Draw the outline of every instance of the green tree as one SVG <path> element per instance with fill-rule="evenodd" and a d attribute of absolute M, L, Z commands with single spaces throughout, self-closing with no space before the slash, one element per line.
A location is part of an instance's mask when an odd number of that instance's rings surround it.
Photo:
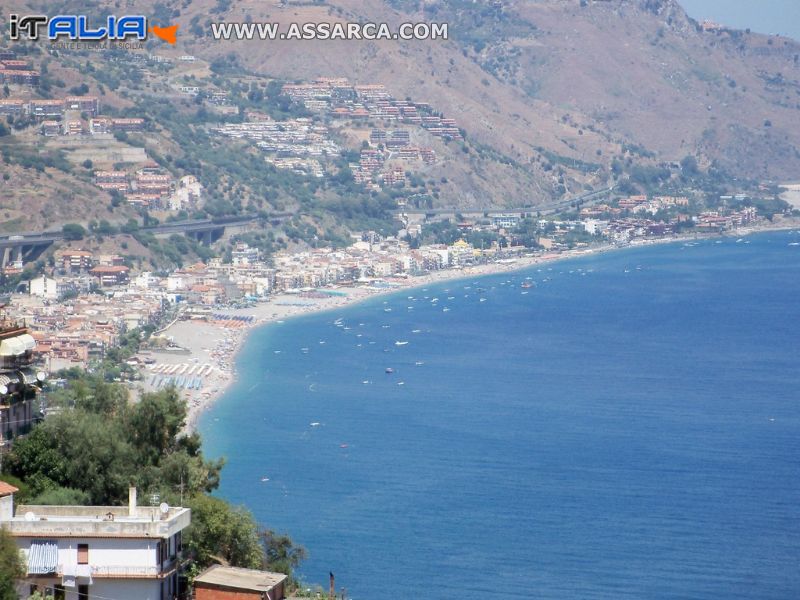
<path fill-rule="evenodd" d="M 132 440 L 140 454 L 142 464 L 154 465 L 158 463 L 160 458 L 176 448 L 178 434 L 184 426 L 187 414 L 185 401 L 182 400 L 175 388 L 171 387 L 160 393 L 143 394 L 140 401 L 131 409 L 128 424 Z"/>
<path fill-rule="evenodd" d="M 680 161 L 681 171 L 684 177 L 689 178 L 695 177 L 700 173 L 697 161 L 695 157 L 691 155 L 687 155 Z"/>
<path fill-rule="evenodd" d="M 202 457 L 199 435 L 183 435 L 187 407 L 174 388 L 142 395 L 138 404 L 129 406 L 127 390 L 118 384 L 105 382 L 103 372 L 93 375 L 77 374 L 67 387 L 50 395 L 51 403 L 62 407 L 62 412 L 47 419 L 15 444 L 5 463 L 7 470 L 25 481 L 31 498 L 47 494 L 70 494 L 61 487 L 82 492 L 81 500 L 91 504 L 108 505 L 125 501 L 129 484 L 134 484 L 146 493 L 157 493 L 171 502 L 178 502 L 181 489 L 187 496 L 213 491 L 219 485 L 219 476 L 224 460 L 208 461 Z M 138 345 L 139 330 L 134 330 L 122 336 L 123 344 Z M 121 363 L 126 353 L 116 348 Z"/>
<path fill-rule="evenodd" d="M 215 562 L 246 568 L 261 568 L 265 560 L 264 550 L 260 543 L 256 524 L 250 512 L 240 507 L 233 507 L 224 501 L 207 495 L 196 495 L 188 503 L 192 511 L 192 521 L 184 536 L 184 543 L 190 555 L 201 569 Z"/>
<path fill-rule="evenodd" d="M 86 233 L 84 227 L 79 224 L 71 223 L 65 224 L 62 228 L 62 232 L 66 240 L 74 241 L 83 239 Z"/>
<path fill-rule="evenodd" d="M 30 500 L 30 504 L 37 505 L 50 505 L 61 506 L 84 505 L 89 504 L 88 494 L 82 491 L 59 486 L 45 491 Z"/>
<path fill-rule="evenodd" d="M 22 558 L 14 539 L 8 531 L 4 528 L 0 528 L 0 600 L 17 600 L 18 596 L 15 587 L 16 581 L 24 575 L 24 566 Z"/>
<path fill-rule="evenodd" d="M 299 584 L 292 573 L 306 557 L 307 553 L 305 548 L 294 544 L 290 537 L 284 534 L 278 534 L 269 529 L 261 529 L 259 533 L 259 538 L 263 547 L 265 557 L 264 564 L 265 569 L 286 574 L 289 579 L 289 587 L 294 588 Z"/>

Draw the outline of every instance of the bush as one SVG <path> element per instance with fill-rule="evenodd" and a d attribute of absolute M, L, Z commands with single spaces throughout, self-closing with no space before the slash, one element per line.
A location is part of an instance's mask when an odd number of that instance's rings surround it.
<path fill-rule="evenodd" d="M 78 224 L 71 223 L 69 224 L 65 224 L 62 228 L 62 232 L 66 240 L 73 241 L 80 240 L 84 238 L 86 231 L 82 225 Z"/>

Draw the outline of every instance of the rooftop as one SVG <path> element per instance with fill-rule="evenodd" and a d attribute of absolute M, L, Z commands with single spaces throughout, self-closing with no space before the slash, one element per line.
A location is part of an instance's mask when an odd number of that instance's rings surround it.
<path fill-rule="evenodd" d="M 137 506 L 133 490 L 128 506 L 77 506 L 21 505 L 14 507 L 13 517 L 0 519 L 0 525 L 6 528 L 16 537 L 102 537 L 163 538 L 170 537 L 190 524 L 190 509 L 181 507 L 170 507 L 166 505 L 159 507 Z M 12 494 L 17 489 L 4 482 L 0 482 L 0 496 Z"/>
<path fill-rule="evenodd" d="M 245 590 L 268 592 L 281 583 L 288 577 L 284 574 L 250 569 L 213 565 L 195 578 L 195 586 L 199 583 Z"/>
<path fill-rule="evenodd" d="M 15 493 L 15 492 L 20 491 L 16 487 L 3 481 L 0 481 L 0 496 L 4 496 Z"/>

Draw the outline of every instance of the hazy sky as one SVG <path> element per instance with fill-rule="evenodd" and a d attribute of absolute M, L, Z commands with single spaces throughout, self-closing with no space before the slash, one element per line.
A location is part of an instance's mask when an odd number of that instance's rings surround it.
<path fill-rule="evenodd" d="M 690 15 L 697 20 L 709 19 L 725 25 L 741 29 L 749 29 L 763 33 L 776 33 L 789 36 L 800 42 L 800 0 L 678 0 Z"/>

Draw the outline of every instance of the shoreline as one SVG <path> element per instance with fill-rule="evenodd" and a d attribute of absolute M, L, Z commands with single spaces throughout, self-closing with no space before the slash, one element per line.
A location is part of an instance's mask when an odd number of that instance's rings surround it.
<path fill-rule="evenodd" d="M 800 227 L 799 221 L 774 226 L 766 225 L 737 229 L 723 234 L 689 235 L 640 241 L 623 245 L 606 244 L 601 246 L 519 257 L 508 263 L 490 263 L 465 267 L 460 269 L 444 269 L 423 275 L 388 280 L 390 284 L 382 288 L 361 286 L 319 288 L 321 293 L 327 290 L 343 294 L 317 298 L 304 298 L 296 294 L 285 293 L 270 297 L 268 301 L 249 308 L 223 310 L 224 314 L 239 317 L 251 317 L 250 321 L 209 321 L 197 319 L 175 320 L 160 331 L 164 334 L 189 353 L 165 353 L 153 351 L 146 354 L 157 361 L 151 367 L 161 370 L 173 368 L 177 374 L 195 371 L 204 373 L 202 389 L 179 390 L 187 402 L 186 431 L 196 431 L 201 417 L 211 406 L 225 394 L 237 378 L 235 365 L 238 355 L 250 334 L 257 328 L 295 318 L 355 306 L 370 299 L 439 283 L 519 271 L 535 266 L 641 247 L 731 237 L 741 237 L 761 233 L 791 230 Z M 157 389 L 149 383 L 159 376 L 158 370 L 144 371 L 145 391 Z"/>

